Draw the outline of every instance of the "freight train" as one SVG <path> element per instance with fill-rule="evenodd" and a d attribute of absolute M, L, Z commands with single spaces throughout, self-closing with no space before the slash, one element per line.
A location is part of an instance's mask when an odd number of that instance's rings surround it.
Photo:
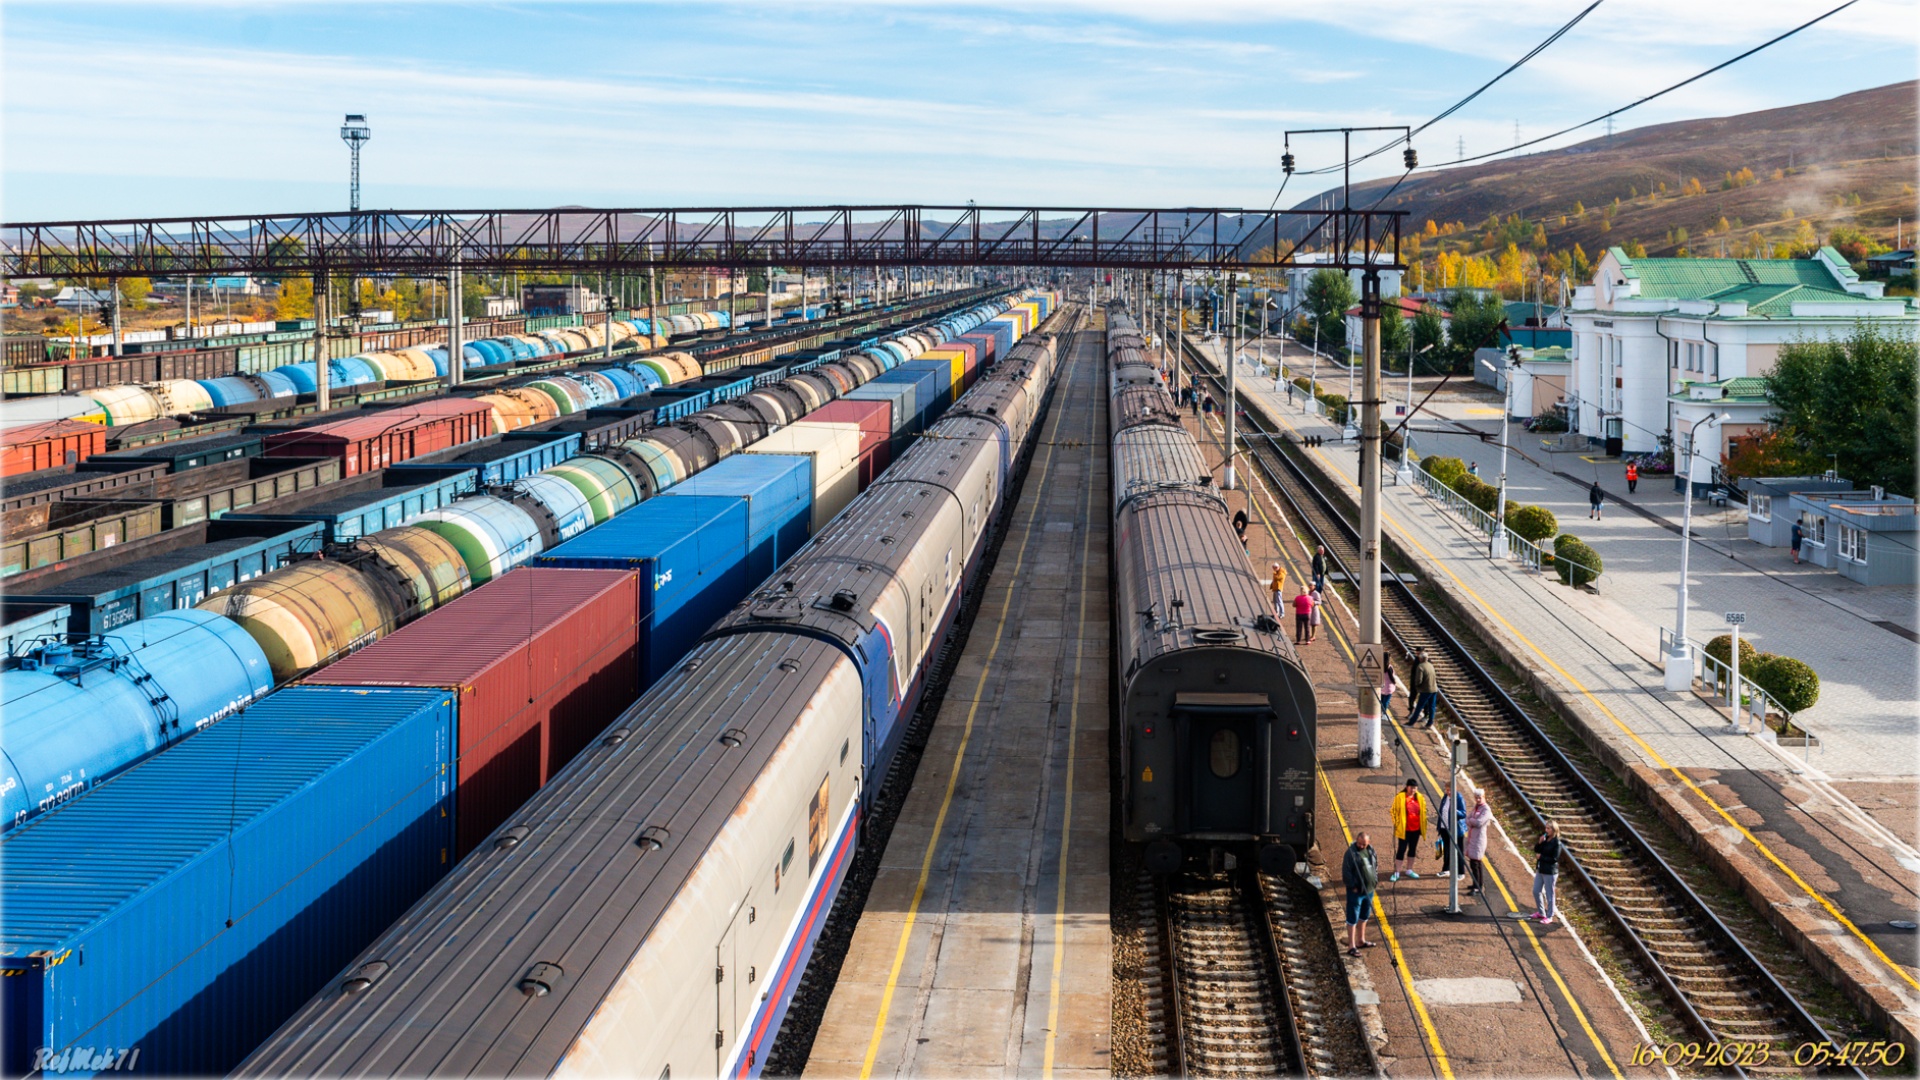
<path fill-rule="evenodd" d="M 574 874 L 575 884 L 618 893 L 605 908 L 556 896 L 545 912 L 589 914 L 604 958 L 628 955 L 646 933 L 638 915 L 689 866 L 709 880 L 774 868 L 765 896 L 738 913 L 748 989 L 776 988 L 737 1040 L 756 1062 L 783 1013 L 853 844 L 864 777 L 884 772 L 883 748 L 896 740 L 1003 501 L 1011 462 L 1029 446 L 1056 352 L 1044 334 L 1014 347 L 931 433 L 801 549 L 771 583 L 674 642 L 690 654 L 624 714 L 583 706 L 632 685 L 650 593 L 659 600 L 661 568 L 692 576 L 713 564 L 690 538 L 684 560 L 668 566 L 638 558 L 603 569 L 580 568 L 630 544 L 576 548 L 600 529 L 547 552 L 557 567 L 523 567 L 303 683 L 282 690 L 0 840 L 8 921 L 0 936 L 7 1069 L 24 1073 L 41 1054 L 67 1062 L 105 1045 L 140 1053 L 139 1065 L 166 1074 L 225 1072 L 315 992 L 331 997 L 344 965 L 471 847 L 456 869 L 466 890 L 498 871 L 497 855 L 522 851 L 551 871 L 553 854 L 615 833 L 609 857 L 649 859 L 639 868 Z M 713 950 L 655 931 L 628 985 L 661 962 L 680 966 L 644 991 L 681 1009 L 702 999 L 684 988 L 712 970 Z M 519 972 L 488 1008 L 539 998 L 586 1007 L 587 967 L 570 954 Z M 353 962 L 344 983 L 370 1006 L 396 986 L 399 959 Z M 674 897 L 670 921 L 694 920 L 703 935 L 727 906 L 694 886 Z M 622 517 L 611 530 L 678 501 L 691 508 L 727 500 L 669 492 Z M 700 1043 L 706 1022 L 648 1019 L 654 1034 Z M 1044 294 L 996 319 L 1019 327 L 1053 304 Z M 558 802 L 515 806 L 550 770 Z M 787 766 L 796 753 L 831 771 L 824 785 Z M 687 489 L 752 459 L 742 454 L 693 479 Z M 606 800 L 608 767 L 623 771 L 622 796 Z M 332 1072 L 345 1066 L 317 1062 L 262 1069 Z M 945 359 L 908 365 L 947 378 Z"/>
<path fill-rule="evenodd" d="M 861 351 L 824 359 L 775 382 L 734 371 L 718 378 L 729 399 L 692 412 L 664 410 L 678 418 L 513 481 L 426 511 L 397 527 L 374 532 L 317 558 L 301 559 L 235 583 L 192 606 L 241 628 L 250 644 L 228 641 L 236 662 L 198 669 L 175 654 L 154 654 L 141 633 L 118 633 L 88 647 L 97 655 L 75 658 L 63 644 L 0 673 L 7 752 L 0 784 L 1 828 L 11 828 L 201 728 L 262 693 L 263 665 L 269 686 L 281 684 L 380 639 L 400 626 L 730 457 L 835 398 L 850 395 L 889 402 L 895 432 L 915 433 L 937 402 L 926 386 L 942 382 L 937 371 L 895 371 L 938 344 L 957 341 L 990 321 L 1010 338 L 1038 321 L 1040 307 L 998 301 L 972 307 Z M 701 367 L 691 356 L 671 354 L 647 360 L 648 369 L 680 386 L 701 381 Z M 405 408 L 285 434 L 313 442 L 339 426 L 397 427 Z M 137 684 L 151 705 L 133 715 L 103 705 L 121 702 L 123 681 Z M 950 363 L 946 401 L 974 365 Z M 716 396 L 710 388 L 676 402 L 696 406 Z M 554 400 L 525 387 L 512 392 Z"/>
<path fill-rule="evenodd" d="M 1188 433 L 1132 318 L 1118 305 L 1108 311 L 1116 666 L 1124 836 L 1145 846 L 1146 862 L 1155 873 L 1176 872 L 1191 859 L 1219 866 L 1224 856 L 1253 857 L 1266 872 L 1289 872 L 1313 842 L 1316 754 L 1314 689 L 1271 606 L 1268 590 L 1254 574 L 1200 449 Z"/>

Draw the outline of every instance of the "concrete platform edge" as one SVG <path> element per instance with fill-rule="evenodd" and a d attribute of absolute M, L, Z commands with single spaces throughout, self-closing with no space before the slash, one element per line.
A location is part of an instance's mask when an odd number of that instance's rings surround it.
<path fill-rule="evenodd" d="M 1397 557 L 1416 568 L 1421 581 L 1432 585 L 1456 616 L 1572 728 L 1584 744 L 1651 806 L 1728 885 L 1740 891 L 1792 946 L 1872 1020 L 1920 1055 L 1920 1004 L 1910 999 L 1880 964 L 1849 949 L 1855 940 L 1837 921 L 1808 909 L 1806 897 L 1789 895 L 1755 856 L 1744 850 L 1742 837 L 1731 828 L 1715 826 L 1690 803 L 1684 790 L 1638 762 L 1630 762 L 1606 736 L 1612 727 L 1558 677 L 1525 660 L 1526 650 L 1455 590 L 1440 567 L 1420 553 L 1409 550 L 1388 532 L 1381 538 Z M 1309 456 L 1304 460 L 1322 477 L 1323 487 L 1345 502 L 1347 478 L 1334 474 Z M 1263 411 L 1257 402 L 1245 401 L 1248 410 Z"/>

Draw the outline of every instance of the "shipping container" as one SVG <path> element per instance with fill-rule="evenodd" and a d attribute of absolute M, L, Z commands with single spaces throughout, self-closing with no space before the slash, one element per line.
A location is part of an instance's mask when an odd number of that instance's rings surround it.
<path fill-rule="evenodd" d="M 305 428 L 271 434 L 266 437 L 266 456 L 335 457 L 343 461 L 343 474 L 351 476 L 483 438 L 492 433 L 491 410 L 485 402 L 454 398 L 415 404 Z"/>
<path fill-rule="evenodd" d="M 64 419 L 31 425 L 9 428 L 0 433 L 0 476 L 12 477 L 40 470 L 74 465 L 106 450 L 106 428 L 100 424 Z"/>
<path fill-rule="evenodd" d="M 108 500 L 78 500 L 66 502 L 43 504 L 7 513 L 41 521 L 38 526 L 20 530 L 9 525 L 0 541 L 0 576 L 9 576 L 54 565 L 160 532 L 162 511 L 159 503 L 137 503 Z"/>
<path fill-rule="evenodd" d="M 745 449 L 745 453 L 805 456 L 810 459 L 813 488 L 809 535 L 816 534 L 859 494 L 862 431 L 857 424 L 807 419 L 773 433 Z"/>
<path fill-rule="evenodd" d="M 8 750 L 0 759 L 0 828 L 11 828 L 72 801 L 148 755 L 175 744 L 240 709 L 273 688 L 269 661 L 253 639 L 232 623 L 203 611 L 171 611 L 129 624 L 104 637 L 41 644 L 14 658 L 0 674 L 0 736 Z"/>
<path fill-rule="evenodd" d="M 81 574 L 61 574 L 34 581 L 16 595 L 70 605 L 70 632 L 78 634 L 104 634 L 118 631 L 130 623 L 165 611 L 189 609 L 210 595 L 282 566 L 296 554 L 318 552 L 322 539 L 322 526 L 317 523 L 231 520 L 206 524 L 196 544 L 130 561 L 110 569 Z"/>
<path fill-rule="evenodd" d="M 873 400 L 851 400 L 842 398 L 829 403 L 807 417 L 808 422 L 851 423 L 859 427 L 861 440 L 860 487 L 864 490 L 889 464 L 892 433 L 891 404 L 885 401 Z"/>
<path fill-rule="evenodd" d="M 654 499 L 531 560 L 535 567 L 637 571 L 638 575 L 641 662 L 639 687 L 643 691 L 671 668 L 723 614 L 762 579 L 747 572 L 748 507 L 745 499 L 735 496 L 686 496 Z"/>
<path fill-rule="evenodd" d="M 661 497 L 730 496 L 748 500 L 748 573 L 756 582 L 768 576 L 811 536 L 814 479 L 812 458 L 805 456 L 765 454 L 742 455 L 729 458 L 687 479 Z"/>
<path fill-rule="evenodd" d="M 932 411 L 925 417 L 925 424 L 929 425 L 949 408 L 962 392 L 960 383 L 964 380 L 964 372 L 957 369 L 952 361 L 944 359 L 926 360 L 917 358 L 897 368 L 891 375 L 898 376 L 918 372 L 934 376 L 940 389 L 935 396 Z"/>
<path fill-rule="evenodd" d="M 455 703 L 443 690 L 313 687 L 283 689 L 243 714 L 141 764 L 73 805 L 0 839 L 7 870 L 0 891 L 8 917 L 0 941 L 5 966 L 4 1065 L 9 1075 L 26 1075 L 40 1053 L 69 1064 L 75 1054 L 129 1051 L 128 1070 L 151 1075 L 224 1075 L 442 877 L 451 861 L 450 770 Z M 107 1071 L 99 1068 L 47 1068 L 41 1073 Z"/>
<path fill-rule="evenodd" d="M 470 851 L 639 696 L 640 603 L 638 574 L 630 571 L 522 567 L 307 678 L 304 685 L 438 687 L 453 692 L 456 702 L 456 857 Z"/>
<path fill-rule="evenodd" d="M 230 520 L 274 519 L 324 522 L 328 542 L 341 543 L 407 523 L 417 517 L 452 504 L 454 500 L 477 490 L 474 469 L 437 465 L 379 471 L 377 484 L 294 508 L 260 507 L 248 513 L 227 514 Z"/>
<path fill-rule="evenodd" d="M 887 405 L 893 430 L 889 448 L 890 459 L 897 459 L 904 454 L 920 430 L 920 411 L 918 407 L 918 384 L 914 381 L 882 381 L 882 375 L 843 396 L 842 401 L 873 401 Z"/>

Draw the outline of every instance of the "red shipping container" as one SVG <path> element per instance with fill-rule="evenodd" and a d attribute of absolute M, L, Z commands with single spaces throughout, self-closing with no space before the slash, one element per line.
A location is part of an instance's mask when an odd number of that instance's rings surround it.
<path fill-rule="evenodd" d="M 459 398 L 434 400 L 270 435 L 266 438 L 263 457 L 332 457 L 342 459 L 342 476 L 357 475 L 492 435 L 491 404 L 473 399 Z"/>
<path fill-rule="evenodd" d="M 427 615 L 382 640 L 308 676 L 303 682 L 326 685 L 440 687 L 458 692 L 455 811 L 458 854 L 468 853 L 639 697 L 639 576 L 629 571 L 521 567 Z"/>
<path fill-rule="evenodd" d="M 0 476 L 12 476 L 39 470 L 75 464 L 106 449 L 106 428 L 99 424 L 69 419 L 11 427 L 0 434 L 0 443 L 4 443 L 4 457 L 0 459 Z"/>
<path fill-rule="evenodd" d="M 861 432 L 859 485 L 863 491 L 890 464 L 890 442 L 892 435 L 891 402 L 879 400 L 839 399 L 828 403 L 808 414 L 805 420 L 858 424 Z"/>
<path fill-rule="evenodd" d="M 998 338 L 990 333 L 974 332 L 959 336 L 957 341 L 971 344 L 976 347 L 980 368 L 990 367 L 995 364 Z"/>

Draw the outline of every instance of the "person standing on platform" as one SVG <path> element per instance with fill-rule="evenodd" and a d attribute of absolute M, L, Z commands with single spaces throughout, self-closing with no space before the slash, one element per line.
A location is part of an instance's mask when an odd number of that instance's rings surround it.
<path fill-rule="evenodd" d="M 1372 943 L 1365 940 L 1365 924 L 1369 916 L 1374 894 L 1377 888 L 1377 855 L 1371 847 L 1369 833 L 1359 832 L 1343 856 L 1342 875 L 1346 893 L 1345 917 L 1348 933 L 1348 956 L 1358 957 L 1362 948 L 1374 947 Z"/>
<path fill-rule="evenodd" d="M 1437 712 L 1437 678 L 1432 664 L 1423 651 L 1417 651 L 1409 682 L 1413 700 L 1408 722 L 1411 727 L 1419 727 L 1424 715 L 1426 727 L 1431 728 L 1434 724 Z"/>
<path fill-rule="evenodd" d="M 1233 528 L 1243 547 L 1243 553 L 1247 552 L 1248 546 L 1247 531 L 1250 521 L 1244 509 L 1235 512 L 1232 522 Z"/>
<path fill-rule="evenodd" d="M 1379 692 L 1382 714 L 1389 721 L 1392 717 L 1392 699 L 1399 684 L 1393 666 L 1391 654 L 1383 647 L 1382 666 L 1382 678 Z"/>
<path fill-rule="evenodd" d="M 1801 523 L 1797 520 L 1791 525 L 1790 540 L 1794 564 L 1799 565 L 1804 534 Z"/>
<path fill-rule="evenodd" d="M 1211 394 L 1205 394 L 1202 403 L 1202 411 L 1206 418 L 1210 420 L 1214 413 L 1216 408 L 1216 404 Z"/>
<path fill-rule="evenodd" d="M 1471 462 L 1468 467 L 1468 474 L 1477 478 L 1479 475 L 1477 461 L 1475 462 Z"/>
<path fill-rule="evenodd" d="M 1195 417 L 1199 417 L 1199 404 L 1197 395 L 1192 387 L 1188 387 L 1185 392 L 1186 401 Z"/>
<path fill-rule="evenodd" d="M 1483 887 L 1483 862 L 1486 855 L 1489 827 L 1493 816 L 1483 790 L 1475 793 L 1475 804 L 1465 817 L 1466 831 L 1462 847 L 1472 881 L 1467 895 L 1479 895 Z"/>
<path fill-rule="evenodd" d="M 1271 566 L 1270 593 L 1273 612 L 1276 619 L 1283 617 L 1284 611 L 1284 591 L 1286 583 L 1286 571 L 1280 562 L 1274 562 Z"/>
<path fill-rule="evenodd" d="M 1449 845 L 1460 845 L 1461 856 L 1459 870 L 1465 870 L 1464 848 L 1467 814 L 1465 796 L 1456 789 L 1450 797 L 1444 791 L 1439 797 L 1440 804 L 1436 834 L 1437 853 L 1441 863 L 1443 876 L 1454 873 L 1456 869 Z"/>
<path fill-rule="evenodd" d="M 1322 609 L 1324 605 L 1324 598 L 1322 592 L 1316 588 L 1311 595 L 1312 604 L 1309 617 L 1308 639 L 1310 643 L 1317 640 L 1317 634 L 1323 619 Z"/>
<path fill-rule="evenodd" d="M 1630 462 L 1627 466 L 1625 472 L 1625 478 L 1628 488 L 1630 494 L 1635 493 L 1637 488 L 1637 482 L 1639 478 L 1639 472 L 1637 464 Z"/>
<path fill-rule="evenodd" d="M 1589 490 L 1590 512 L 1590 520 L 1601 520 L 1602 511 L 1605 498 L 1604 491 L 1596 479 Z"/>
<path fill-rule="evenodd" d="M 1313 579 L 1313 586 L 1316 591 L 1324 589 L 1327 566 L 1326 552 L 1324 546 L 1317 546 L 1311 562 L 1311 571 Z"/>
<path fill-rule="evenodd" d="M 1314 599 L 1310 591 L 1304 588 L 1294 599 L 1296 644 L 1306 644 L 1309 640 L 1312 615 L 1315 609 Z"/>
<path fill-rule="evenodd" d="M 1531 917 L 1544 925 L 1551 925 L 1557 916 L 1556 892 L 1559 860 L 1564 850 L 1557 825 L 1549 820 L 1534 847 L 1536 862 L 1533 890 L 1536 910 Z"/>
<path fill-rule="evenodd" d="M 1424 826 L 1430 816 L 1429 806 L 1419 792 L 1416 779 L 1408 778 L 1402 792 L 1396 794 L 1390 809 L 1396 842 L 1393 872 L 1389 880 L 1395 882 L 1401 879 L 1403 871 L 1408 878 L 1418 879 L 1419 875 L 1413 868 Z"/>

